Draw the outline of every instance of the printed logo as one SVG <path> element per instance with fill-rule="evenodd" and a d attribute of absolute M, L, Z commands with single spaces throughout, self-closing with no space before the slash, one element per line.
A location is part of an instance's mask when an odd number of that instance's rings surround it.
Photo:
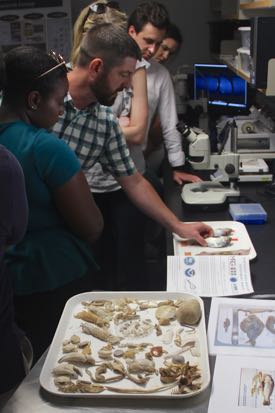
<path fill-rule="evenodd" d="M 231 276 L 230 281 L 233 283 L 237 282 L 237 278 L 236 277 L 232 277 Z"/>
<path fill-rule="evenodd" d="M 185 271 L 185 275 L 188 277 L 193 277 L 195 274 L 195 270 L 191 268 L 187 268 Z"/>
<path fill-rule="evenodd" d="M 184 263 L 187 265 L 193 265 L 195 263 L 195 259 L 192 257 L 185 257 L 184 259 Z"/>

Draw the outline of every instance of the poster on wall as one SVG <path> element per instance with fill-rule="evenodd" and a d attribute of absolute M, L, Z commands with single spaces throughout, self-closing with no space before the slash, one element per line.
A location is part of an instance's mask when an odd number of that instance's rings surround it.
<path fill-rule="evenodd" d="M 65 60 L 69 59 L 71 48 L 72 27 L 71 16 L 71 5 L 70 0 L 22 0 L 12 1 L 0 0 L 0 30 L 1 48 L 4 53 L 14 47 L 22 45 L 30 45 L 35 46 L 47 51 L 53 50 L 61 54 Z"/>

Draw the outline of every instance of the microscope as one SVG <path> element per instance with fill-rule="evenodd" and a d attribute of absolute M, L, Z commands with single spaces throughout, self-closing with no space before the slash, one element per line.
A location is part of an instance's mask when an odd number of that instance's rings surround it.
<path fill-rule="evenodd" d="M 201 130 L 197 128 L 191 128 L 182 122 L 177 125 L 178 129 L 182 135 L 188 142 L 188 148 L 189 156 L 188 161 L 194 170 L 203 170 L 214 171 L 213 175 L 210 175 L 211 180 L 197 183 L 189 183 L 184 185 L 182 191 L 181 196 L 185 205 L 196 206 L 209 206 L 214 205 L 218 206 L 225 203 L 229 197 L 240 197 L 240 192 L 237 186 L 239 174 L 239 155 L 236 148 L 237 142 L 237 126 L 234 120 L 226 124 L 223 132 L 223 139 L 220 143 L 217 153 L 211 154 L 211 150 L 209 136 Z M 230 134 L 231 136 L 231 151 L 225 152 L 224 148 Z"/>

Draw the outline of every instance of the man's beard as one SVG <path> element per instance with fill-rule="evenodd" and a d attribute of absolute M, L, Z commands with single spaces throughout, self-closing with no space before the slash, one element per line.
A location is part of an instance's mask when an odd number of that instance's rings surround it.
<path fill-rule="evenodd" d="M 101 73 L 103 74 L 94 82 L 92 86 L 92 90 L 97 100 L 101 105 L 108 106 L 112 106 L 114 103 L 117 96 L 117 91 L 111 91 L 107 80 L 107 76 L 105 73 Z"/>

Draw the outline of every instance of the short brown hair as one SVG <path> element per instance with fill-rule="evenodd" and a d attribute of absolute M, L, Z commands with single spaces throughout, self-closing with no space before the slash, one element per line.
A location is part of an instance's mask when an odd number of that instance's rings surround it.
<path fill-rule="evenodd" d="M 128 34 L 125 30 L 113 25 L 109 23 L 105 23 L 91 28 L 85 35 L 80 44 L 79 54 L 76 61 L 76 66 L 85 67 L 91 60 L 91 59 L 99 57 L 103 60 L 105 66 L 108 68 L 119 65 L 127 56 L 139 60 L 141 59 L 141 52 L 137 44 Z"/>
<path fill-rule="evenodd" d="M 150 23 L 155 27 L 161 30 L 166 30 L 168 26 L 169 22 L 169 17 L 168 12 L 164 5 L 160 3 L 153 1 L 149 1 L 144 3 L 139 4 L 135 10 L 133 11 L 128 20 L 128 27 L 133 26 L 138 34 L 146 24 Z"/>

